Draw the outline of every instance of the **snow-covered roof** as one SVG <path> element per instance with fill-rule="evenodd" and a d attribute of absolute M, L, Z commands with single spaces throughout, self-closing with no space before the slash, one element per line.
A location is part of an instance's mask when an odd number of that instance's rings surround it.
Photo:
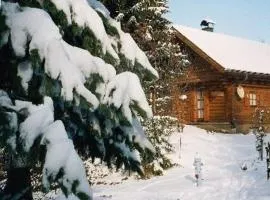
<path fill-rule="evenodd" d="M 270 45 L 263 43 L 244 39 L 217 33 L 209 32 L 196 29 L 179 25 L 174 25 L 174 28 L 205 53 L 223 67 L 227 70 L 237 70 L 253 72 L 270 74 Z"/>

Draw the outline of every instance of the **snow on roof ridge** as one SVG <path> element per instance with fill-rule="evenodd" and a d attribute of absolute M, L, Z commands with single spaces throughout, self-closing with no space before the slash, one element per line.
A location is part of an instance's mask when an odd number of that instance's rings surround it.
<path fill-rule="evenodd" d="M 222 66 L 227 69 L 231 69 L 245 71 L 256 72 L 270 74 L 270 45 L 266 43 L 261 43 L 257 41 L 250 40 L 238 37 L 228 35 L 221 33 L 209 32 L 181 25 L 173 25 L 174 28 L 187 38 L 209 56 Z"/>
<path fill-rule="evenodd" d="M 197 28 L 195 28 L 188 26 L 173 24 L 172 26 L 178 30 L 177 27 L 181 27 L 187 29 L 189 29 L 200 32 L 207 34 L 219 35 L 232 38 L 245 41 L 259 44 L 269 46 L 270 48 L 270 44 L 261 42 L 254 40 L 249 39 L 238 36 L 230 35 L 224 33 L 218 32 L 213 32 L 205 31 L 201 29 Z"/>
<path fill-rule="evenodd" d="M 206 20 L 204 21 L 215 24 L 217 23 L 209 17 L 206 17 L 202 20 Z"/>

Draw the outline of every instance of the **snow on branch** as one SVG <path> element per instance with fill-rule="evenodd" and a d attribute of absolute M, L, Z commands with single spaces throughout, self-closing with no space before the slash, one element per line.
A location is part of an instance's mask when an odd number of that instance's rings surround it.
<path fill-rule="evenodd" d="M 153 68 L 144 52 L 141 50 L 131 36 L 131 35 L 122 31 L 121 28 L 120 22 L 117 21 L 113 19 L 108 15 L 102 13 L 106 13 L 106 11 L 102 11 L 101 13 L 107 18 L 110 25 L 116 28 L 120 36 L 119 41 L 121 44 L 121 48 L 120 46 L 119 52 L 126 56 L 132 63 L 134 66 L 135 62 L 137 62 L 141 64 L 144 68 L 151 72 L 154 76 L 158 78 L 158 74 L 156 70 Z M 88 0 L 90 5 L 98 11 L 99 11 L 103 8 L 101 8 L 97 6 L 96 5 L 98 1 L 94 0 Z M 115 43 L 116 38 L 111 38 L 111 43 Z"/>
<path fill-rule="evenodd" d="M 0 108 L 10 109 L 5 112 L 0 112 L 2 118 L 3 113 L 8 120 L 8 124 L 4 124 L 0 123 L 0 136 L 3 137 L 3 131 L 13 130 L 7 137 L 7 142 L 12 148 L 17 155 L 25 152 L 29 152 L 38 139 L 41 137 L 39 145 L 44 145 L 46 148 L 45 162 L 43 168 L 43 177 L 42 184 L 47 191 L 52 183 L 57 182 L 60 186 L 66 197 L 73 193 L 75 195 L 81 199 L 92 199 L 92 192 L 87 180 L 82 160 L 79 157 L 74 148 L 73 142 L 69 138 L 62 122 L 63 121 L 54 121 L 53 100 L 49 97 L 44 97 L 44 103 L 39 105 L 34 105 L 30 102 L 16 100 L 14 106 L 12 103 L 7 93 L 1 90 L 0 91 Z M 18 115 L 24 115 L 26 118 L 19 125 L 19 130 L 18 127 Z M 22 145 L 24 152 L 19 152 Z"/>
<path fill-rule="evenodd" d="M 33 50 L 37 49 L 40 57 L 45 60 L 45 72 L 53 79 L 60 79 L 62 86 L 62 95 L 65 100 L 70 101 L 73 99 L 73 92 L 75 91 L 89 102 L 95 109 L 99 104 L 97 97 L 84 86 L 85 81 L 90 75 L 95 73 L 100 75 L 103 79 L 104 83 L 100 87 L 104 88 L 106 83 L 116 74 L 115 70 L 112 65 L 107 64 L 100 58 L 92 56 L 88 51 L 69 45 L 63 40 L 58 28 L 53 22 L 48 14 L 44 11 L 40 9 L 30 8 L 21 8 L 16 4 L 4 3 L 3 13 L 5 14 L 7 18 L 6 22 L 10 29 L 11 40 L 14 51 L 17 56 L 21 57 L 25 56 L 27 47 L 26 45 L 29 41 L 29 54 Z M 102 91 L 100 88 L 98 92 Z M 36 19 L 34 20 L 28 20 L 30 19 Z"/>
<path fill-rule="evenodd" d="M 144 131 L 142 126 L 137 118 L 133 118 L 132 121 L 132 127 L 122 127 L 123 132 L 127 134 L 130 142 L 131 141 L 132 141 L 139 145 L 143 150 L 145 150 L 147 149 L 154 153 L 155 153 L 155 149 L 153 145 L 151 143 L 147 138 Z"/>
<path fill-rule="evenodd" d="M 110 105 L 112 105 L 118 109 L 121 108 L 122 112 L 129 122 L 132 122 L 132 112 L 135 113 L 133 112 L 137 113 L 139 108 L 140 110 L 144 112 L 143 117 L 151 117 L 152 115 L 152 111 L 150 107 L 147 102 L 145 95 L 140 83 L 139 79 L 137 75 L 130 72 L 124 72 L 117 75 L 108 83 L 103 101 L 103 103 Z M 135 109 L 131 109 L 132 105 L 136 106 L 138 108 L 137 110 Z"/>
<path fill-rule="evenodd" d="M 40 131 L 44 129 L 54 121 L 53 107 L 53 103 L 51 99 L 47 97 L 46 96 L 44 104 L 39 105 L 37 106 L 30 104 L 31 105 L 20 109 L 20 110 L 25 109 L 27 109 L 27 113 L 29 113 L 29 115 L 25 120 L 25 121 L 21 123 L 19 127 L 20 135 L 20 140 L 25 151 L 28 152 L 34 143 L 35 140 L 43 133 Z M 20 101 L 16 101 L 16 107 L 21 107 L 20 104 L 24 104 L 25 105 L 24 103 Z"/>
<path fill-rule="evenodd" d="M 92 198 L 92 192 L 88 183 L 85 172 L 84 166 L 82 161 L 76 152 L 73 145 L 72 140 L 68 139 L 68 137 L 64 126 L 62 122 L 58 120 L 53 123 L 49 126 L 43 132 L 44 135 L 42 139 L 41 144 L 46 145 L 47 150 L 46 155 L 45 161 L 43 169 L 43 178 L 42 182 L 45 189 L 49 189 L 50 184 L 54 181 L 57 181 L 60 185 L 60 186 L 66 188 L 63 191 L 66 197 L 73 193 L 75 195 L 83 199 L 87 199 L 84 197 L 88 197 Z M 62 177 L 58 179 L 59 173 L 62 173 Z"/>
<path fill-rule="evenodd" d="M 102 13 L 104 16 L 108 18 L 109 16 L 110 18 L 110 13 L 108 9 L 99 1 L 95 0 L 88 0 L 89 5 L 97 11 Z"/>
<path fill-rule="evenodd" d="M 56 0 L 50 0 L 57 8 L 59 10 L 63 10 L 63 11 L 66 15 L 69 25 L 73 22 L 77 24 L 81 27 L 86 27 L 90 28 L 93 32 L 95 36 L 98 40 L 102 42 L 102 49 L 104 54 L 105 54 L 107 50 L 114 58 L 118 60 L 119 58 L 115 50 L 113 49 L 111 41 L 106 32 L 103 24 L 102 20 L 94 9 L 88 4 L 87 0 L 66 0 L 62 1 Z M 93 1 L 91 1 L 93 6 L 94 2 L 95 3 L 95 7 L 99 10 L 101 4 Z"/>

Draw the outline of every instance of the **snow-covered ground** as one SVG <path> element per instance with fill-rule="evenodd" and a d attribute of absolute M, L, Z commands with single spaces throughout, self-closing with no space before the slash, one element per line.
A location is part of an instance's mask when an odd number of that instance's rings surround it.
<path fill-rule="evenodd" d="M 167 171 L 165 175 L 161 177 L 157 177 L 147 180 L 138 180 L 130 179 L 121 184 L 113 185 L 99 185 L 93 186 L 94 200 L 104 200 L 108 199 L 113 200 L 207 200 L 266 200 L 270 199 L 270 182 L 266 178 L 266 165 L 265 161 L 258 161 L 258 155 L 255 149 L 255 135 L 239 135 L 241 134 L 230 135 L 206 133 L 205 131 L 191 126 L 186 126 L 181 136 L 182 145 L 181 150 L 181 159 L 180 156 L 179 133 L 175 133 L 170 139 L 175 148 L 175 153 L 169 156 L 180 165 Z M 195 184 L 193 164 L 193 160 L 197 151 L 199 153 L 203 163 L 202 170 L 202 175 L 203 179 L 198 187 Z M 240 166 L 247 165 L 247 170 L 242 170 Z"/>

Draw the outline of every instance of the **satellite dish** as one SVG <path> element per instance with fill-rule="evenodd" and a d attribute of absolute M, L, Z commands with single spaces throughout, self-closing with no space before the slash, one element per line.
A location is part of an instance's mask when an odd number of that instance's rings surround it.
<path fill-rule="evenodd" d="M 237 94 L 241 100 L 242 99 L 243 99 L 245 94 L 244 89 L 243 87 L 239 85 L 237 88 Z"/>

